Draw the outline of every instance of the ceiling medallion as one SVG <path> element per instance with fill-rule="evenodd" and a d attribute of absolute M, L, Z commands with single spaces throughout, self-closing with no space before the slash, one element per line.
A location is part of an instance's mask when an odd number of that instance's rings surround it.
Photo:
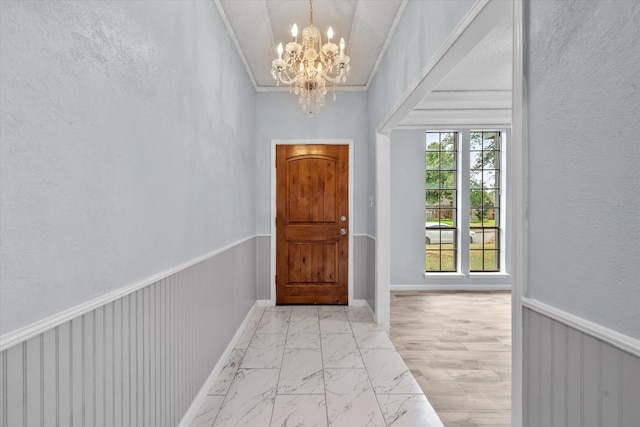
<path fill-rule="evenodd" d="M 332 42 L 333 30 L 330 26 L 327 32 L 328 42 L 322 45 L 320 32 L 313 24 L 313 13 L 312 0 L 310 0 L 310 10 L 309 26 L 302 30 L 302 43 L 298 43 L 298 26 L 294 24 L 291 31 L 293 40 L 287 44 L 284 53 L 282 42 L 277 47 L 278 57 L 272 61 L 272 67 L 271 74 L 279 87 L 280 82 L 289 85 L 293 92 L 299 96 L 299 102 L 304 110 L 310 114 L 318 111 L 324 104 L 324 98 L 327 92 L 326 87 L 326 81 L 334 84 L 334 101 L 335 99 L 335 83 L 345 83 L 350 70 L 349 57 L 345 53 L 345 43 L 344 38 L 340 39 L 339 46 Z"/>

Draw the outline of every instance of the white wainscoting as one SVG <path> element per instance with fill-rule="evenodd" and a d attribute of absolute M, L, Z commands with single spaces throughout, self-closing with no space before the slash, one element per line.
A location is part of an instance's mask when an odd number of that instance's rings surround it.
<path fill-rule="evenodd" d="M 575 426 L 592 426 L 623 427 L 640 426 L 640 357 L 615 345 L 619 338 L 615 332 L 609 340 L 605 331 L 595 335 L 587 332 L 588 328 L 579 325 L 583 323 L 588 326 L 589 322 L 577 322 L 575 316 L 563 315 L 557 309 L 543 310 L 535 309 L 545 305 L 530 299 L 523 309 L 524 346 L 523 353 L 523 425 L 532 427 Z"/>
<path fill-rule="evenodd" d="M 271 298 L 271 239 L 270 235 L 259 235 L 257 238 L 256 251 L 257 251 L 256 255 L 257 293 L 257 298 L 260 300 L 270 300 Z"/>
<path fill-rule="evenodd" d="M 39 322 L 40 331 L 32 328 L 22 341 L 13 337 L 5 339 L 0 356 L 0 425 L 9 427 L 30 426 L 176 426 L 211 373 L 231 340 L 256 301 L 256 237 L 251 237 L 193 262 L 184 264 L 165 275 L 144 282 L 144 286 L 131 285 L 127 294 L 115 293 L 115 298 L 100 298 L 101 304 L 83 304 L 88 310 L 70 310 L 76 316 L 61 314 L 48 322 Z"/>
<path fill-rule="evenodd" d="M 366 300 L 371 308 L 375 308 L 375 239 L 367 235 L 354 235 L 354 246 L 353 250 L 354 254 L 354 299 Z"/>

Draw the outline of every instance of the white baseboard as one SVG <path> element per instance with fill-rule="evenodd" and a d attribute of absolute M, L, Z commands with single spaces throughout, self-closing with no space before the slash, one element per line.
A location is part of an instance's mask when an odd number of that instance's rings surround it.
<path fill-rule="evenodd" d="M 240 326 L 236 332 L 205 382 L 178 424 L 179 427 L 189 427 L 194 419 L 198 414 L 198 411 L 204 402 L 210 389 L 214 385 L 215 381 L 222 370 L 226 362 L 241 336 L 248 323 L 254 314 L 256 307 L 262 306 L 258 302 L 267 300 L 258 300 L 251 308 Z"/>
<path fill-rule="evenodd" d="M 550 318 L 611 345 L 636 357 L 640 357 L 640 340 L 634 338 L 620 333 L 552 306 L 544 303 L 532 298 L 522 297 L 521 300 L 523 307 Z"/>
<path fill-rule="evenodd" d="M 367 310 L 372 319 L 375 319 L 375 313 L 371 307 L 370 306 L 367 300 L 359 299 L 355 299 L 353 300 L 352 301 L 352 306 L 361 307 L 365 307 Z"/>
<path fill-rule="evenodd" d="M 469 284 L 467 285 L 456 285 L 452 284 L 438 285 L 428 285 L 424 284 L 408 285 L 403 284 L 401 285 L 390 285 L 390 290 L 393 291 L 510 291 L 512 286 L 507 284 L 481 285 L 478 284 L 474 285 Z"/>
<path fill-rule="evenodd" d="M 269 300 L 257 300 L 255 304 L 257 305 L 255 306 L 262 307 L 273 306 L 275 305 L 275 301 Z"/>

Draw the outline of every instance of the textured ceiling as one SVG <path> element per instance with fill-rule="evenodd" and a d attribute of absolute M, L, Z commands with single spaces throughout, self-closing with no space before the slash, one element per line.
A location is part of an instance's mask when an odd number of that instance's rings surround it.
<path fill-rule="evenodd" d="M 512 28 L 510 14 L 495 21 L 494 28 L 474 47 L 397 126 L 407 128 L 445 128 L 458 126 L 489 127 L 502 127 L 510 125 L 511 117 Z M 366 90 L 404 9 L 407 0 L 313 0 L 313 24 L 320 29 L 325 41 L 327 28 L 332 25 L 335 43 L 344 36 L 347 46 L 347 53 L 351 58 L 351 73 L 346 84 L 337 86 L 337 90 Z M 295 22 L 300 30 L 309 24 L 309 0 L 214 0 L 258 91 L 274 90 L 276 84 L 270 74 L 272 60 L 277 56 L 276 47 L 279 42 L 287 43 L 291 38 L 290 29 Z M 289 90 L 288 86 L 281 86 L 282 90 Z"/>
<path fill-rule="evenodd" d="M 375 71 L 376 67 L 403 9 L 404 0 L 313 0 L 313 25 L 320 29 L 324 41 L 326 41 L 326 30 L 332 25 L 336 44 L 343 36 L 346 42 L 346 52 L 351 58 L 351 73 L 345 85 L 351 88 L 366 89 Z M 276 47 L 279 42 L 286 44 L 291 38 L 290 29 L 295 22 L 300 30 L 309 24 L 309 2 L 305 0 L 215 0 L 218 6 L 225 22 L 241 53 L 258 90 L 277 86 L 270 74 L 272 60 L 277 56 Z"/>

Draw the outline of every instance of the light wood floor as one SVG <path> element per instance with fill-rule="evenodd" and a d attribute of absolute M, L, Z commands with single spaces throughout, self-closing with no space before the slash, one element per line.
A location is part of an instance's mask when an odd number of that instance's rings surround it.
<path fill-rule="evenodd" d="M 391 339 L 446 427 L 455 426 L 510 426 L 511 403 L 511 297 L 509 292 L 451 292 L 395 291 L 391 293 Z"/>

